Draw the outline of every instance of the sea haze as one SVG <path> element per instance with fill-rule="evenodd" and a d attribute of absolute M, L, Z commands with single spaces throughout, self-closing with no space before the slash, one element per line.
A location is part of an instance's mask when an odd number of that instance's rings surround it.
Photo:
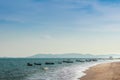
<path fill-rule="evenodd" d="M 111 56 L 114 58 L 120 58 L 120 55 L 118 54 L 113 54 L 101 55 L 97 55 L 87 54 L 73 53 L 59 54 L 44 54 L 40 53 L 42 54 L 38 54 L 31 56 L 27 57 L 30 58 L 109 58 Z"/>

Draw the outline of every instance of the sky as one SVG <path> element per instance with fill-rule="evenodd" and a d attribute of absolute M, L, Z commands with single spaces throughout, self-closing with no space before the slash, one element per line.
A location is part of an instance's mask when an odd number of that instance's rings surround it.
<path fill-rule="evenodd" d="M 0 57 L 22 57 L 29 56 L 41 53 L 43 54 L 47 54 L 49 53 L 53 54 L 68 53 L 80 53 L 84 54 L 88 53 L 93 54 L 119 54 L 120 52 L 120 0 L 0 0 Z"/>

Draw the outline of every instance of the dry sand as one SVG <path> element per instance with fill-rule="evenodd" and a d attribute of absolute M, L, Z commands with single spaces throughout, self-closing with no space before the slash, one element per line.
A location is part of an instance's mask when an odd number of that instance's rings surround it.
<path fill-rule="evenodd" d="M 108 63 L 100 64 L 96 66 L 90 68 L 90 69 L 86 71 L 84 72 L 88 75 L 83 76 L 83 77 L 79 79 L 81 80 L 120 80 L 120 62 L 114 62 L 112 63 Z"/>

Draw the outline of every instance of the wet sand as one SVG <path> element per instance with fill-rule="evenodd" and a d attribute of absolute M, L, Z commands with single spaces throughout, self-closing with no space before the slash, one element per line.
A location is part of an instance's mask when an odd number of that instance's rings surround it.
<path fill-rule="evenodd" d="M 92 67 L 86 71 L 85 70 L 86 75 L 79 79 L 82 80 L 120 80 L 120 62 L 114 62 L 112 63 L 106 63 L 100 64 L 96 66 Z"/>

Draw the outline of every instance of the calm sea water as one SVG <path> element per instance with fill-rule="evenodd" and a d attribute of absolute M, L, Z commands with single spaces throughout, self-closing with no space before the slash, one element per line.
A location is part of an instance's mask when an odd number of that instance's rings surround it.
<path fill-rule="evenodd" d="M 0 61 L 0 80 L 78 80 L 76 79 L 83 75 L 84 75 L 84 73 L 80 73 L 84 70 L 88 68 L 85 66 L 89 66 L 89 65 L 97 62 L 78 62 L 74 61 L 77 59 L 69 59 L 73 61 L 73 63 L 65 63 L 59 64 L 59 62 L 61 62 L 67 59 L 42 59 L 28 58 L 30 59 L 26 58 L 27 59 L 23 58 L 1 58 Z M 27 66 L 27 63 L 40 63 L 43 65 L 39 65 Z M 56 64 L 53 65 L 45 65 L 45 62 L 52 62 Z M 47 70 L 43 70 L 44 67 L 46 67 L 49 69 Z"/>

